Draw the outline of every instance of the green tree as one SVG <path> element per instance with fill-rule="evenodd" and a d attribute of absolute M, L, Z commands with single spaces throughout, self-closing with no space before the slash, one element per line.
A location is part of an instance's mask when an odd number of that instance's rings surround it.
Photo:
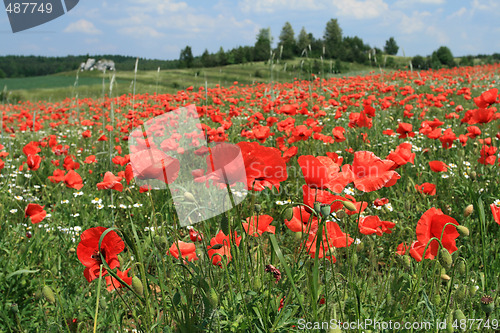
<path fill-rule="evenodd" d="M 272 39 L 271 35 L 270 28 L 261 28 L 257 36 L 257 40 L 254 47 L 254 55 L 253 60 L 258 61 L 264 61 L 269 59 L 270 55 Z"/>
<path fill-rule="evenodd" d="M 215 57 L 216 59 L 217 66 L 223 66 L 227 65 L 227 56 L 223 48 L 221 46 Z"/>
<path fill-rule="evenodd" d="M 420 56 L 421 55 L 417 55 L 413 57 L 411 61 L 414 69 L 418 69 L 420 70 L 427 69 L 427 63 L 424 57 Z"/>
<path fill-rule="evenodd" d="M 390 55 L 396 55 L 399 49 L 399 47 L 393 37 L 390 37 L 386 42 L 384 48 L 385 53 L 389 54 Z"/>
<path fill-rule="evenodd" d="M 312 37 L 306 31 L 304 27 L 302 27 L 297 39 L 297 43 L 298 55 L 302 55 L 305 49 L 307 53 L 308 51 L 309 53 L 309 48 L 312 42 L 310 37 Z"/>
<path fill-rule="evenodd" d="M 286 22 L 283 27 L 279 37 L 278 49 L 281 53 L 281 59 L 289 59 L 293 58 L 296 53 L 296 43 L 294 35 L 294 31 L 290 23 Z M 282 52 L 281 50 L 282 47 Z"/>
<path fill-rule="evenodd" d="M 436 55 L 439 61 L 442 65 L 445 65 L 451 68 L 452 67 L 456 66 L 451 50 L 447 47 L 446 46 L 442 46 L 436 51 Z"/>
<path fill-rule="evenodd" d="M 183 67 L 191 68 L 193 63 L 194 58 L 192 54 L 192 51 L 190 46 L 187 46 L 182 50 L 181 51 L 179 59 L 182 68 Z"/>
<path fill-rule="evenodd" d="M 200 59 L 201 63 L 203 67 L 214 67 L 215 65 L 215 60 L 213 55 L 209 53 L 209 52 L 206 48 L 205 50 L 201 56 Z"/>
<path fill-rule="evenodd" d="M 341 53 L 342 55 L 342 31 L 338 23 L 337 19 L 332 19 L 327 22 L 324 35 L 324 41 L 326 56 L 329 58 L 338 58 Z"/>

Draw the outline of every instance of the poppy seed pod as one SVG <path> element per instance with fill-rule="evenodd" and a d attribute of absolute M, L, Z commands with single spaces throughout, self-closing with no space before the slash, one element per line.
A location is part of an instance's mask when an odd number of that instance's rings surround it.
<path fill-rule="evenodd" d="M 321 204 L 320 211 L 322 215 L 322 216 L 327 217 L 330 215 L 331 211 L 331 207 L 328 205 L 322 205 Z"/>
<path fill-rule="evenodd" d="M 314 210 L 317 214 L 321 214 L 321 203 L 319 202 L 315 202 L 314 205 Z"/>
<path fill-rule="evenodd" d="M 492 297 L 488 295 L 483 295 L 485 296 L 481 297 L 481 307 L 486 314 L 490 314 L 494 309 L 493 297 L 492 299 Z"/>
<path fill-rule="evenodd" d="M 452 264 L 452 257 L 448 250 L 444 248 L 441 248 L 439 252 L 439 262 L 444 269 L 448 270 L 451 268 Z"/>
<path fill-rule="evenodd" d="M 443 281 L 449 281 L 451 279 L 449 275 L 445 274 L 441 274 L 440 277 Z"/>
<path fill-rule="evenodd" d="M 467 206 L 464 210 L 464 217 L 467 217 L 471 215 L 474 209 L 474 206 L 471 204 Z"/>
<path fill-rule="evenodd" d="M 346 211 L 341 210 L 340 212 L 339 210 L 336 214 L 336 217 L 340 219 L 342 219 L 348 215 L 344 212 Z"/>

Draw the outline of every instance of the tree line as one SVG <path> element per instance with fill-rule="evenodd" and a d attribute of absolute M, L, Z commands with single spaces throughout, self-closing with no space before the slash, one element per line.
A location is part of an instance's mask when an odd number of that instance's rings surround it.
<path fill-rule="evenodd" d="M 318 38 L 303 27 L 296 37 L 293 27 L 289 22 L 285 23 L 281 30 L 276 47 L 272 48 L 273 38 L 270 28 L 263 28 L 257 33 L 255 44 L 251 46 L 239 46 L 229 50 L 224 50 L 221 46 L 216 53 L 210 53 L 206 48 L 201 55 L 194 56 L 190 45 L 181 50 L 179 58 L 174 60 L 139 59 L 138 70 L 172 69 L 214 67 L 275 59 L 285 60 L 300 57 L 310 59 L 312 72 L 320 72 L 319 60 L 330 60 L 335 62 L 335 68 L 331 69 L 337 72 L 342 72 L 342 62 L 381 66 L 388 68 L 400 68 L 401 64 L 397 63 L 392 56 L 398 53 L 399 47 L 394 37 L 389 37 L 382 49 L 368 45 L 358 36 L 344 36 L 337 19 L 330 19 L 326 24 L 323 36 Z M 53 57 L 31 56 L 0 56 L 0 78 L 9 77 L 24 77 L 46 75 L 78 69 L 81 63 L 89 58 L 113 60 L 117 69 L 126 71 L 134 70 L 136 57 L 115 55 L 92 55 Z M 500 62 L 500 54 L 471 56 L 461 57 L 458 64 L 447 46 L 442 46 L 429 56 L 425 57 L 418 55 L 411 59 L 411 68 L 416 69 L 423 69 L 474 65 L 477 58 L 483 63 Z"/>

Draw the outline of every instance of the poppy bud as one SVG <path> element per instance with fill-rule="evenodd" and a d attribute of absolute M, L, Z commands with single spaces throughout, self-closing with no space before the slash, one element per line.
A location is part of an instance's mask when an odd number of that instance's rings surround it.
<path fill-rule="evenodd" d="M 53 304 L 55 303 L 55 296 L 52 290 L 49 286 L 45 285 L 42 290 L 42 293 L 46 300 L 49 302 Z"/>
<path fill-rule="evenodd" d="M 284 213 L 284 218 L 288 221 L 290 221 L 293 217 L 293 209 L 290 207 L 286 209 Z"/>
<path fill-rule="evenodd" d="M 219 302 L 218 296 L 214 288 L 210 288 L 209 294 L 209 298 L 210 304 L 214 309 L 218 304 L 218 300 Z"/>
<path fill-rule="evenodd" d="M 140 279 L 136 276 L 135 275 L 132 279 L 132 288 L 138 295 L 142 296 L 143 294 L 143 285 Z"/>
<path fill-rule="evenodd" d="M 186 199 L 188 201 L 195 203 L 196 201 L 196 200 L 192 193 L 188 192 L 185 192 L 184 195 L 184 199 Z"/>
<path fill-rule="evenodd" d="M 364 249 L 364 243 L 360 242 L 356 245 L 356 249 L 358 252 L 362 252 Z"/>
<path fill-rule="evenodd" d="M 453 312 L 450 312 L 447 318 L 446 323 L 446 329 L 448 333 L 452 333 L 454 332 L 453 321 Z"/>
<path fill-rule="evenodd" d="M 469 293 L 472 298 L 476 293 L 479 287 L 477 286 L 472 285 L 470 286 L 469 287 Z"/>
<path fill-rule="evenodd" d="M 262 282 L 260 276 L 257 275 L 254 279 L 253 281 L 253 285 L 254 289 L 259 290 L 260 290 L 262 286 Z"/>
<path fill-rule="evenodd" d="M 75 248 L 71 247 L 68 251 L 70 254 L 74 254 L 76 252 Z"/>
<path fill-rule="evenodd" d="M 441 298 L 439 294 L 440 293 L 436 293 L 436 295 L 435 293 L 432 299 L 432 303 L 436 306 L 438 306 L 441 302 Z"/>
<path fill-rule="evenodd" d="M 353 253 L 351 256 L 351 264 L 355 266 L 358 264 L 358 257 L 356 253 Z"/>
<path fill-rule="evenodd" d="M 181 296 L 179 292 L 177 291 L 174 295 L 172 299 L 173 304 L 176 306 L 178 306 L 180 304 L 181 300 Z"/>
<path fill-rule="evenodd" d="M 467 227 L 459 225 L 459 226 L 455 227 L 457 228 L 457 232 L 462 236 L 469 236 L 469 229 Z"/>
<path fill-rule="evenodd" d="M 213 250 L 217 250 L 222 248 L 223 246 L 223 244 L 216 244 L 212 246 L 211 249 Z"/>
<path fill-rule="evenodd" d="M 455 298 L 454 299 L 459 303 L 463 302 L 464 301 L 467 294 L 467 289 L 465 285 L 462 285 L 456 290 L 455 294 Z"/>
<path fill-rule="evenodd" d="M 254 207 L 256 212 L 259 213 L 262 209 L 261 205 L 257 204 L 255 204 Z"/>
<path fill-rule="evenodd" d="M 485 296 L 481 297 L 481 307 L 486 314 L 490 314 L 494 309 L 493 297 L 492 299 L 492 297 L 488 295 L 483 295 Z"/>
<path fill-rule="evenodd" d="M 443 248 L 441 248 L 439 252 L 439 262 L 444 269 L 448 270 L 451 268 L 452 264 L 452 259 L 451 255 L 447 249 Z"/>
<path fill-rule="evenodd" d="M 302 234 L 303 236 L 302 232 L 296 232 L 295 231 L 294 236 L 295 239 L 300 241 L 302 238 Z"/>
<path fill-rule="evenodd" d="M 449 275 L 445 274 L 441 274 L 440 278 L 444 281 L 449 281 L 451 279 Z"/>
<path fill-rule="evenodd" d="M 409 269 L 411 267 L 411 263 L 410 256 L 406 255 L 404 255 L 403 257 L 402 255 L 403 262 L 403 266 L 407 269 Z"/>
<path fill-rule="evenodd" d="M 477 173 L 474 171 L 473 170 L 470 174 L 470 176 L 471 180 L 475 181 L 477 178 Z"/>
<path fill-rule="evenodd" d="M 466 318 L 462 311 L 460 309 L 456 309 L 453 313 L 454 320 L 458 321 L 459 323 L 462 320 L 466 320 Z"/>
<path fill-rule="evenodd" d="M 463 275 L 464 273 L 465 275 L 466 270 L 466 266 L 463 260 L 461 260 L 456 263 L 456 269 L 458 273 Z"/>
<path fill-rule="evenodd" d="M 471 215 L 474 209 L 474 206 L 471 204 L 467 206 L 464 210 L 464 217 L 467 217 Z"/>
<path fill-rule="evenodd" d="M 220 223 L 220 225 L 221 229 L 225 235 L 229 235 L 229 219 L 224 215 L 223 214 Z"/>
<path fill-rule="evenodd" d="M 350 201 L 345 200 L 347 201 L 342 201 L 343 204 L 345 208 L 349 210 L 350 211 L 355 211 L 353 212 L 357 211 L 357 209 L 355 205 Z"/>

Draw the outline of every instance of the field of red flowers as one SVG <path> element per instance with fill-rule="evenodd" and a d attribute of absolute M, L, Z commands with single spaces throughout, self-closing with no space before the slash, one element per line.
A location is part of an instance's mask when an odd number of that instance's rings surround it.
<path fill-rule="evenodd" d="M 500 127 L 499 96 L 500 64 L 429 71 L 402 71 L 326 79 L 318 77 L 282 84 L 234 85 L 209 89 L 192 87 L 172 95 L 128 95 L 95 99 L 69 99 L 56 103 L 37 101 L 1 105 L 0 168 L 0 240 L 0 331 L 38 332 L 196 332 L 285 332 L 308 329 L 339 332 L 342 324 L 369 320 L 394 324 L 355 330 L 404 331 L 407 323 L 433 323 L 427 332 L 445 328 L 449 331 L 497 329 L 500 264 L 498 238 L 500 231 Z M 182 180 L 223 192 L 211 198 L 177 184 Z M 199 122 L 191 132 L 177 126 L 186 120 L 182 110 Z"/>

